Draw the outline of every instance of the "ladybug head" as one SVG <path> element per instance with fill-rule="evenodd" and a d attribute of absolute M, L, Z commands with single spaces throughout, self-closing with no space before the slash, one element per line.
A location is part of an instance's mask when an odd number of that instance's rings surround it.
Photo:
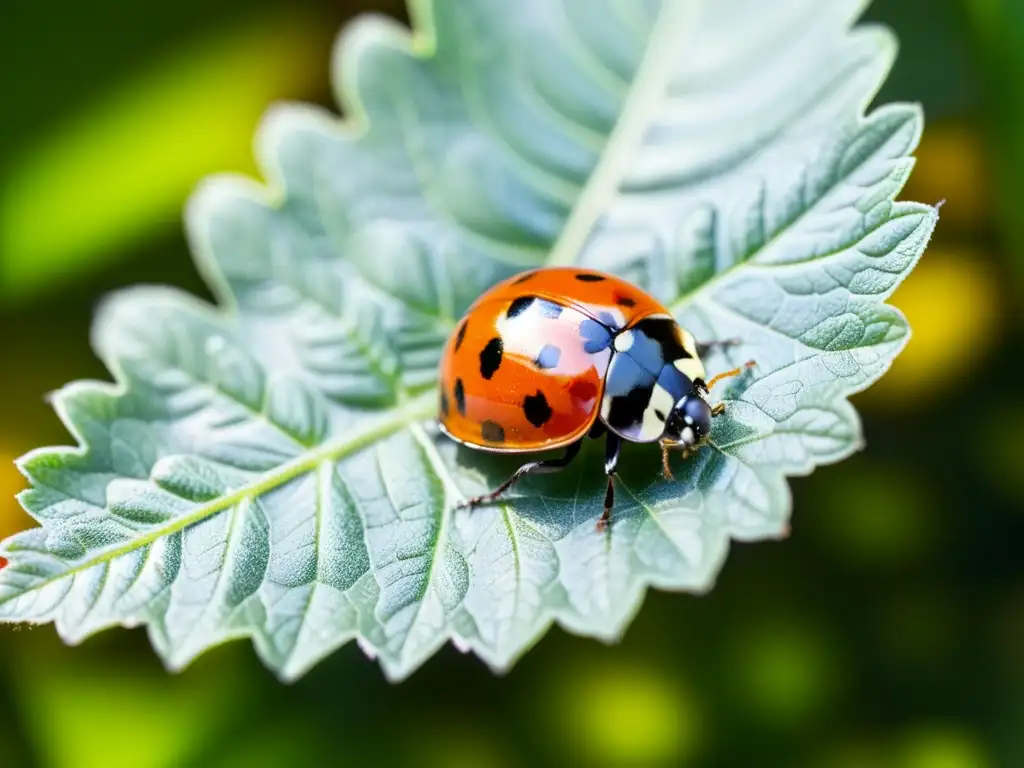
<path fill-rule="evenodd" d="M 680 398 L 675 405 L 666 420 L 662 442 L 688 448 L 696 446 L 711 432 L 712 409 L 707 400 L 695 391 Z"/>

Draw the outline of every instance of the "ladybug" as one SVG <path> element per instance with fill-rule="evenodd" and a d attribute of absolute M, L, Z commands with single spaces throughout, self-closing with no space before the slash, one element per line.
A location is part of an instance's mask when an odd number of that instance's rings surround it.
<path fill-rule="evenodd" d="M 697 343 L 662 304 L 641 289 L 615 276 L 587 269 L 562 267 L 531 270 L 506 279 L 482 295 L 461 319 L 447 343 L 440 362 L 439 425 L 442 432 L 459 443 L 483 451 L 513 454 L 565 448 L 562 457 L 527 462 L 493 492 L 464 501 L 462 505 L 471 507 L 497 499 L 526 474 L 559 471 L 577 456 L 585 438 L 605 436 L 607 489 L 599 529 L 607 524 L 614 502 L 614 479 L 622 441 L 661 444 L 663 472 L 670 478 L 668 451 L 678 447 L 687 455 L 704 444 L 710 434 L 712 418 L 724 412 L 725 405 L 709 403 L 710 388 L 721 379 L 739 374 L 741 369 L 730 370 L 707 381 L 701 358 L 714 346 L 732 345 L 736 341 Z"/>

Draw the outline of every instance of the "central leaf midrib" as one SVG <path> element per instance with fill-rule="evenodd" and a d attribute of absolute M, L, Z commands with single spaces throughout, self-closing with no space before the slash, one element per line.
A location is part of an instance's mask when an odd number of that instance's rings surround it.
<path fill-rule="evenodd" d="M 697 5 L 697 0 L 666 0 L 657 18 L 633 85 L 622 109 L 622 116 L 610 135 L 608 144 L 570 215 L 563 232 L 547 260 L 548 265 L 570 264 L 576 259 L 594 224 L 620 186 L 631 158 L 642 138 L 644 128 L 649 124 L 652 108 L 664 94 L 673 61 L 671 52 L 679 43 L 677 32 Z M 32 592 L 48 585 L 147 546 L 162 538 L 169 536 L 249 498 L 254 498 L 314 469 L 325 461 L 334 461 L 363 449 L 416 421 L 433 417 L 437 389 L 430 389 L 397 413 L 396 418 L 385 421 L 360 436 L 326 443 L 297 457 L 236 490 L 202 505 L 190 513 L 125 544 L 110 549 L 34 586 Z"/>
<path fill-rule="evenodd" d="M 664 0 L 649 37 L 647 46 L 636 72 L 633 83 L 622 106 L 619 119 L 612 130 L 604 151 L 599 158 L 546 261 L 547 266 L 568 266 L 575 262 L 597 222 L 619 190 L 644 135 L 644 130 L 650 125 L 653 109 L 664 99 L 676 52 L 687 30 L 693 26 L 691 18 L 699 7 L 700 0 Z"/>
<path fill-rule="evenodd" d="M 431 390 L 397 408 L 393 418 L 383 420 L 367 427 L 361 432 L 324 443 L 317 448 L 304 453 L 231 492 L 201 505 L 188 514 L 175 518 L 131 541 L 105 550 L 58 574 L 52 576 L 6 598 L 0 599 L 0 606 L 55 583 L 148 546 L 161 539 L 179 532 L 247 499 L 259 497 L 293 479 L 311 471 L 325 461 L 333 462 L 354 454 L 415 422 L 429 419 L 434 416 L 436 405 L 435 390 Z"/>

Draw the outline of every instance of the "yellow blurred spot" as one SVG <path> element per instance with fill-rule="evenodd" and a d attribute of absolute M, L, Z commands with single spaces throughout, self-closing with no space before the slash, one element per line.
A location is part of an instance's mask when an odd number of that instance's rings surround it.
<path fill-rule="evenodd" d="M 942 393 L 953 386 L 967 384 L 978 377 L 989 374 L 980 367 L 998 332 L 999 311 L 996 279 L 985 263 L 983 255 L 966 248 L 953 249 L 931 246 L 913 272 L 894 294 L 890 302 L 905 313 L 912 329 L 911 339 L 885 376 L 859 397 L 873 405 L 909 407 L 925 397 Z"/>
<path fill-rule="evenodd" d="M 937 729 L 915 733 L 907 738 L 899 751 L 899 757 L 896 764 L 897 768 L 987 768 L 991 765 L 980 745 L 971 737 L 963 732 L 947 729 Z"/>
<path fill-rule="evenodd" d="M 25 728 L 42 764 L 56 768 L 107 768 L 113 765 L 130 765 L 134 768 L 167 768 L 178 765 L 232 717 L 239 699 L 251 691 L 237 661 L 247 649 L 240 646 L 234 653 L 219 651 L 216 664 L 205 664 L 173 677 L 158 668 L 145 670 L 108 655 L 100 657 L 83 648 L 58 648 L 56 652 L 24 654 L 32 663 L 10 665 L 15 678 L 15 692 Z"/>
<path fill-rule="evenodd" d="M 693 752 L 698 735 L 695 707 L 681 689 L 679 682 L 661 672 L 636 666 L 611 665 L 596 662 L 591 666 L 579 668 L 557 682 L 561 693 L 555 698 L 560 707 L 547 720 L 556 730 L 554 737 L 570 751 L 575 764 L 603 766 L 633 766 L 677 764 Z"/>
<path fill-rule="evenodd" d="M 36 524 L 22 509 L 15 496 L 27 486 L 27 482 L 14 465 L 15 457 L 6 453 L 0 448 L 0 541 L 19 531 L 33 526 Z"/>
<path fill-rule="evenodd" d="M 115 258 L 117 249 L 160 228 L 179 227 L 183 203 L 198 180 L 215 171 L 253 172 L 252 137 L 261 116 L 274 99 L 317 96 L 326 85 L 328 51 L 335 29 L 306 14 L 292 11 L 286 16 L 266 17 L 240 29 L 237 25 L 192 43 L 130 79 L 124 86 L 28 150 L 0 189 L 0 289 L 8 300 L 20 299 L 27 290 L 71 276 L 91 263 Z"/>
<path fill-rule="evenodd" d="M 823 639 L 806 629 L 782 621 L 744 633 L 736 652 L 737 658 L 735 663 L 737 699 L 753 710 L 765 722 L 784 727 L 799 726 L 826 705 L 835 687 L 837 668 Z"/>
<path fill-rule="evenodd" d="M 993 179 L 985 152 L 985 137 L 982 126 L 963 122 L 949 121 L 927 126 L 916 154 L 917 163 L 900 198 L 935 204 L 942 200 L 947 201 L 941 212 L 943 228 L 978 229 L 989 223 L 992 217 L 993 204 L 990 192 Z"/>

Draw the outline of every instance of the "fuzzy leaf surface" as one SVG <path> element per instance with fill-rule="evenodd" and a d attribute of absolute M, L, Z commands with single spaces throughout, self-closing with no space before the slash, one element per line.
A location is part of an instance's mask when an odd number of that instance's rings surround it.
<path fill-rule="evenodd" d="M 906 342 L 909 327 L 885 300 L 920 258 L 938 216 L 932 207 L 893 201 L 910 172 L 923 118 L 914 106 L 894 105 L 863 112 L 891 66 L 896 43 L 885 29 L 855 26 L 863 1 L 780 0 L 766 14 L 759 0 L 423 0 L 412 4 L 415 32 L 373 16 L 353 25 L 339 42 L 334 78 L 346 120 L 300 104 L 271 111 L 256 141 L 268 187 L 237 178 L 211 178 L 194 197 L 186 219 L 198 264 L 219 296 L 216 308 L 169 289 L 137 287 L 109 298 L 95 322 L 94 343 L 117 385 L 79 382 L 62 389 L 54 403 L 80 447 L 37 450 L 19 463 L 32 484 L 21 500 L 40 525 L 0 545 L 0 621 L 52 623 L 71 644 L 111 625 L 146 626 L 155 648 L 172 670 L 230 638 L 250 637 L 260 657 L 284 679 L 296 679 L 341 644 L 354 639 L 395 680 L 409 675 L 448 640 L 505 670 L 555 621 L 579 634 L 613 640 L 624 631 L 648 587 L 703 592 L 711 587 L 731 541 L 778 538 L 788 530 L 791 504 L 787 478 L 846 457 L 862 443 L 859 420 L 847 397 L 877 381 Z M 711 374 L 754 358 L 758 366 L 715 394 L 728 403 L 707 447 L 663 480 L 656 448 L 626 446 L 612 527 L 596 532 L 604 487 L 599 451 L 588 448 L 567 472 L 524 482 L 502 505 L 454 511 L 456 503 L 501 481 L 519 462 L 458 447 L 434 430 L 437 362 L 445 339 L 470 303 L 497 280 L 531 267 L 572 263 L 619 273 L 655 294 L 700 340 L 738 338 L 744 343 L 704 360 Z"/>

